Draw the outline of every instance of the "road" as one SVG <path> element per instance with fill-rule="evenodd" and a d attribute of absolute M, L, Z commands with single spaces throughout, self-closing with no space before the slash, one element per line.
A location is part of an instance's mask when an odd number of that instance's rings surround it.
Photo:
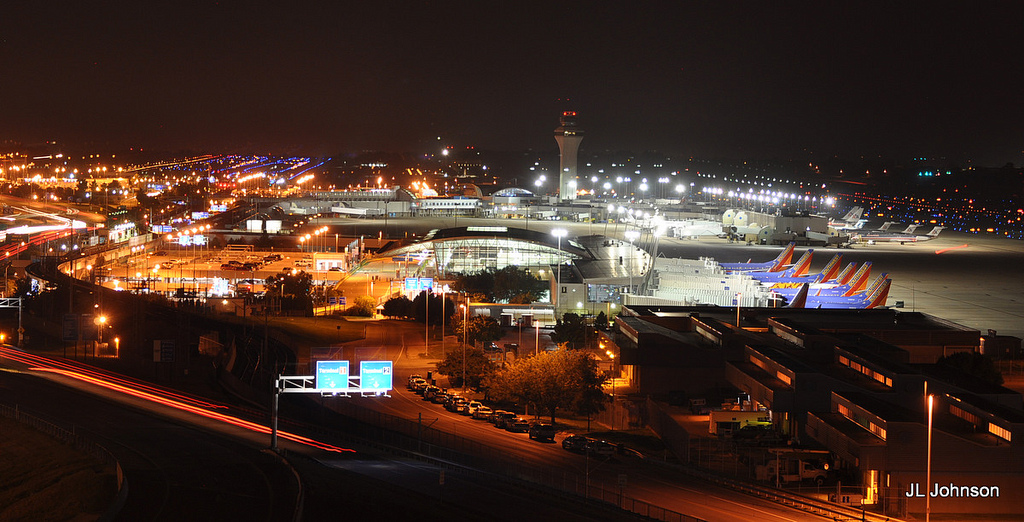
<path fill-rule="evenodd" d="M 127 479 L 129 491 L 126 503 L 118 516 L 118 520 L 288 520 L 296 507 L 297 491 L 294 477 L 279 459 L 261 450 L 263 445 L 250 437 L 229 438 L 210 430 L 207 425 L 181 421 L 177 418 L 158 415 L 79 388 L 35 373 L 0 371 L 0 390 L 5 402 L 18 405 L 20 409 L 50 419 L 63 426 L 74 426 L 74 430 L 106 448 L 120 463 Z"/>
<path fill-rule="evenodd" d="M 301 477 L 303 505 L 295 470 L 266 448 L 269 438 L 265 419 L 254 413 L 125 378 L 78 363 L 35 356 L 0 345 L 0 391 L 4 403 L 70 428 L 107 449 L 122 465 L 128 486 L 128 498 L 117 520 L 293 520 L 300 512 L 302 520 L 337 520 L 342 513 L 345 517 L 457 521 L 494 520 L 519 521 L 523 502 L 536 507 L 531 514 L 572 522 L 600 519 L 630 521 L 639 520 L 632 514 L 610 510 L 607 506 L 497 480 L 473 471 L 449 470 L 442 486 L 440 467 L 395 454 L 316 426 L 305 425 L 282 418 L 280 446 Z"/>
<path fill-rule="evenodd" d="M 444 438 L 446 443 L 472 456 L 474 461 L 490 465 L 487 471 L 536 479 L 572 490 L 583 491 L 586 484 L 617 493 L 620 476 L 625 475 L 624 494 L 638 500 L 709 521 L 752 519 L 773 521 L 821 520 L 807 513 L 710 484 L 669 467 L 628 457 L 592 458 L 563 450 L 559 442 L 567 433 L 560 433 L 555 444 L 532 441 L 524 433 L 512 433 L 496 428 L 488 422 L 449 412 L 405 388 L 407 377 L 415 373 L 423 375 L 432 367 L 432 362 L 418 357 L 423 340 L 423 331 L 413 325 L 396 322 L 368 323 L 367 339 L 353 344 L 378 347 L 373 356 L 395 361 L 395 388 L 390 399 L 327 398 L 323 405 L 348 414 L 353 408 L 366 409 L 404 419 L 404 428 L 428 441 Z M 430 430 L 438 430 L 452 436 L 446 437 Z"/>

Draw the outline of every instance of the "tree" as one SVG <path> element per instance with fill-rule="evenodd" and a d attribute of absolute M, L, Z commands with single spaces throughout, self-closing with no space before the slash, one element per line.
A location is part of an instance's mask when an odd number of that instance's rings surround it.
<path fill-rule="evenodd" d="M 536 301 L 536 297 L 548 290 L 547 283 L 532 274 L 529 270 L 511 265 L 493 272 L 493 285 L 491 294 L 495 302 L 506 302 L 520 304 L 528 304 Z"/>
<path fill-rule="evenodd" d="M 456 306 L 450 299 L 444 298 L 443 311 L 444 318 L 442 315 L 442 297 L 423 291 L 414 298 L 408 316 L 414 317 L 416 321 L 424 322 L 425 318 L 425 314 L 424 299 L 428 299 L 429 311 L 427 315 L 431 325 L 441 325 L 443 320 L 447 324 L 447 319 L 454 315 Z"/>
<path fill-rule="evenodd" d="M 520 304 L 528 304 L 537 300 L 537 296 L 545 294 L 548 290 L 547 283 L 533 275 L 529 270 L 510 265 L 500 269 L 488 268 L 472 274 L 464 274 L 457 277 L 453 285 L 457 291 L 483 295 L 484 301 L 495 302 L 506 302 Z"/>
<path fill-rule="evenodd" d="M 468 319 L 468 332 L 463 328 L 466 328 L 462 321 L 463 317 L 461 314 L 456 314 L 453 318 L 453 329 L 459 337 L 464 336 L 470 345 L 474 345 L 478 342 L 486 344 L 497 341 L 503 337 L 504 333 L 498 321 L 492 317 L 482 316 L 470 316 Z"/>
<path fill-rule="evenodd" d="M 594 323 L 594 327 L 601 330 L 605 330 L 608 328 L 609 324 L 607 315 L 602 310 L 596 317 Z"/>
<path fill-rule="evenodd" d="M 436 364 L 436 371 L 447 376 L 451 387 L 463 387 L 463 357 L 465 353 L 465 366 L 466 386 L 474 390 L 479 391 L 485 387 L 485 383 L 490 375 L 494 372 L 494 365 L 481 349 L 472 348 L 464 350 L 454 350 L 448 353 L 444 359 Z"/>
<path fill-rule="evenodd" d="M 586 323 L 585 319 L 579 315 L 574 313 L 565 313 L 562 318 L 556 325 L 551 335 L 552 342 L 559 344 L 567 343 L 570 348 L 575 349 L 586 348 L 588 340 L 592 339 L 596 336 L 590 335 L 590 328 Z"/>
<path fill-rule="evenodd" d="M 550 414 L 552 424 L 558 409 L 569 410 L 581 415 L 588 415 L 602 411 L 606 400 L 603 389 L 607 376 L 598 370 L 597 362 L 588 351 L 568 350 L 563 348 L 553 352 L 544 352 L 536 356 L 518 360 L 513 364 L 495 372 L 484 384 L 495 398 L 534 405 Z"/>
<path fill-rule="evenodd" d="M 265 281 L 267 298 L 276 298 L 280 300 L 282 310 L 305 310 L 308 314 L 312 309 L 312 299 L 310 295 L 310 291 L 312 284 L 312 277 L 304 271 L 299 272 L 284 272 L 270 276 Z"/>
<path fill-rule="evenodd" d="M 413 302 L 403 295 L 391 298 L 386 301 L 383 306 L 383 315 L 387 317 L 398 318 L 407 318 L 412 316 Z"/>
<path fill-rule="evenodd" d="M 360 296 L 355 298 L 351 307 L 345 311 L 347 315 L 366 317 L 373 317 L 376 309 L 376 301 L 373 297 L 367 296 Z"/>

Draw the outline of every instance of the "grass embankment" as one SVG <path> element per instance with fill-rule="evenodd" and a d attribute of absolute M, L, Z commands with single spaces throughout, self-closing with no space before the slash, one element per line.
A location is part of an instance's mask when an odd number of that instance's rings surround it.
<path fill-rule="evenodd" d="M 58 520 L 81 521 L 98 520 L 116 496 L 116 479 L 113 468 L 90 456 L 11 419 L 0 418 L 0 490 L 0 520 Z"/>

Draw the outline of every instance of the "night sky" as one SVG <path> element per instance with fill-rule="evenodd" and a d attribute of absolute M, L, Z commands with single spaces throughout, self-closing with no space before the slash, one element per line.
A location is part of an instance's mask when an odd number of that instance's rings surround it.
<path fill-rule="evenodd" d="M 776 158 L 847 156 L 940 156 L 987 165 L 1024 162 L 1024 3 L 1020 2 L 717 2 L 478 2 L 166 2 L 18 2 L 4 7 L 0 29 L 0 138 L 29 144 L 45 140 L 101 146 L 325 155 L 369 149 L 403 152 L 437 151 L 441 145 L 499 150 L 557 150 L 552 135 L 561 109 L 577 110 L 586 135 L 582 147 L 593 150 L 658 150 L 701 157 Z"/>

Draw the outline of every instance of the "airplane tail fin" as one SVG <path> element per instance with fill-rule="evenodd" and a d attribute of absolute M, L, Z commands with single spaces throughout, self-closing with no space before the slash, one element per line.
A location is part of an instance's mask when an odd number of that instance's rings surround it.
<path fill-rule="evenodd" d="M 914 233 L 914 231 L 921 225 L 915 224 L 910 224 L 903 232 L 903 233 L 910 234 Z"/>
<path fill-rule="evenodd" d="M 866 301 L 866 309 L 874 308 L 880 306 L 884 306 L 891 286 L 891 279 L 886 278 L 869 296 Z"/>
<path fill-rule="evenodd" d="M 803 283 L 800 289 L 789 302 L 785 307 L 788 308 L 804 308 L 806 305 L 807 298 L 809 290 L 809 283 Z"/>
<path fill-rule="evenodd" d="M 880 232 L 884 232 L 888 230 L 888 228 L 895 222 L 891 222 L 887 221 L 877 230 Z"/>
<path fill-rule="evenodd" d="M 850 296 L 862 290 L 866 287 L 870 273 L 872 262 L 864 262 L 848 283 L 850 288 L 844 295 Z"/>
<path fill-rule="evenodd" d="M 860 230 L 858 229 L 863 229 L 864 225 L 867 223 L 867 219 L 860 219 L 850 228 Z"/>
<path fill-rule="evenodd" d="M 813 255 L 813 249 L 808 249 L 797 261 L 790 269 L 793 276 L 805 276 L 809 271 Z"/>
<path fill-rule="evenodd" d="M 840 253 L 834 256 L 821 270 L 818 277 L 819 282 L 823 281 L 827 281 L 835 277 L 839 271 L 842 258 L 842 254 Z"/>
<path fill-rule="evenodd" d="M 792 258 L 795 246 L 795 242 L 790 242 L 784 250 L 779 255 L 775 260 L 773 265 L 769 270 L 769 272 L 776 272 L 784 270 L 786 266 L 792 262 Z"/>
<path fill-rule="evenodd" d="M 882 273 L 872 279 L 872 280 L 864 289 L 863 295 L 870 295 L 883 283 L 888 279 L 888 273 Z M 852 293 L 847 293 L 846 296 L 855 295 Z"/>
<path fill-rule="evenodd" d="M 941 231 L 945 229 L 945 227 L 941 226 L 937 226 L 933 228 L 933 230 L 928 233 L 927 236 L 932 237 L 937 237 Z"/>
<path fill-rule="evenodd" d="M 838 273 L 834 278 L 834 282 L 840 285 L 848 283 L 856 271 L 857 263 L 855 262 L 851 262 Z"/>

